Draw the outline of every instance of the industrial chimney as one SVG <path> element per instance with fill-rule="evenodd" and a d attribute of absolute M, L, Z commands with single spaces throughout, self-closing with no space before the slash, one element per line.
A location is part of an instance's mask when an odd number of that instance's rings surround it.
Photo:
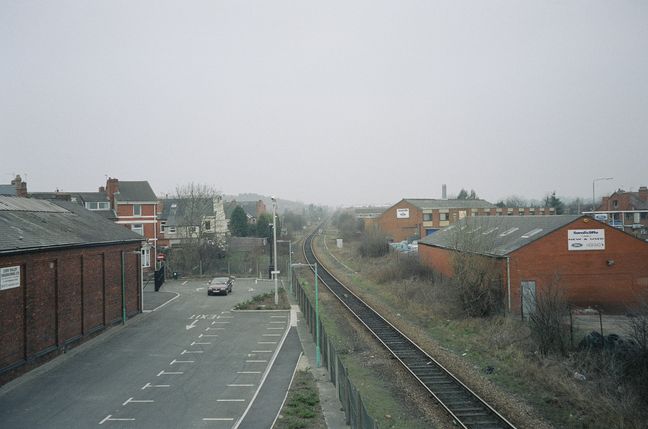
<path fill-rule="evenodd" d="M 447 191 L 446 184 L 443 184 L 442 187 L 442 199 L 445 200 L 447 199 Z"/>

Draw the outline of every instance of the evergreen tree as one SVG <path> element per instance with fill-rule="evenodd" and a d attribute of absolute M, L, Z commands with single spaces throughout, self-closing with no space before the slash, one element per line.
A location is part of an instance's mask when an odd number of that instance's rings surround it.
<path fill-rule="evenodd" d="M 555 214 L 559 215 L 564 213 L 565 204 L 556 196 L 556 192 L 554 190 L 551 194 L 546 196 L 545 199 L 545 207 L 554 208 L 555 210 Z"/>
<path fill-rule="evenodd" d="M 245 212 L 241 206 L 237 206 L 233 211 L 230 220 L 229 226 L 232 236 L 244 237 L 248 235 L 248 229 L 247 216 Z"/>
<path fill-rule="evenodd" d="M 457 199 L 462 200 L 464 200 L 468 199 L 468 193 L 466 190 L 462 188 L 459 193 L 457 197 Z"/>

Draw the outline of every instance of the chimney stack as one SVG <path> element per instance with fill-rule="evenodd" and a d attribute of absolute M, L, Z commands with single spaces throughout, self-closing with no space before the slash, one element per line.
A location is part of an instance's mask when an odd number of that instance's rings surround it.
<path fill-rule="evenodd" d="M 16 175 L 15 179 L 11 181 L 11 184 L 15 186 L 16 192 L 16 196 L 19 197 L 27 197 L 27 183 L 22 181 L 22 179 L 20 175 Z"/>
<path fill-rule="evenodd" d="M 442 184 L 442 199 L 445 200 L 447 199 L 447 189 L 446 184 Z"/>

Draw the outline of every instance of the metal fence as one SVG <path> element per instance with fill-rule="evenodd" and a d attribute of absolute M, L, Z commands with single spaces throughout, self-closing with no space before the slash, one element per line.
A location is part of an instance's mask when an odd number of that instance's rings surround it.
<path fill-rule="evenodd" d="M 330 381 L 335 385 L 346 416 L 346 423 L 350 425 L 353 429 L 377 429 L 378 426 L 374 419 L 370 416 L 363 402 L 360 394 L 351 381 L 348 376 L 348 372 L 339 357 L 334 345 L 325 331 L 320 321 L 320 339 L 321 361 L 322 365 L 326 367 L 328 371 Z M 316 341 L 315 328 L 316 319 L 314 306 L 311 303 L 309 298 L 300 283 L 296 275 L 293 275 L 293 291 L 306 321 L 309 331 Z"/>

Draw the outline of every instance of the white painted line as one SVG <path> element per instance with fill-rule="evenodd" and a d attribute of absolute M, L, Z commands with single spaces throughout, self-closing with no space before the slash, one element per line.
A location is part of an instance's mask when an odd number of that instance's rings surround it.
<path fill-rule="evenodd" d="M 225 330 L 225 328 L 214 328 L 208 327 L 204 330 L 206 331 L 221 330 Z"/>
<path fill-rule="evenodd" d="M 272 350 L 252 350 L 252 353 L 271 353 L 274 351 Z"/>
<path fill-rule="evenodd" d="M 282 327 L 268 327 L 265 329 L 270 330 L 284 330 L 284 328 Z"/>
<path fill-rule="evenodd" d="M 188 282 L 188 280 L 185 280 L 182 284 L 183 286 L 187 284 Z"/>
<path fill-rule="evenodd" d="M 237 374 L 261 374 L 261 371 L 237 371 Z"/>
<path fill-rule="evenodd" d="M 216 318 L 219 319 L 232 319 L 235 317 L 231 316 L 224 316 L 220 315 Z"/>
<path fill-rule="evenodd" d="M 203 351 L 202 350 L 198 351 L 183 350 L 183 353 L 182 351 L 181 355 L 188 354 L 203 353 Z"/>
<path fill-rule="evenodd" d="M 180 294 L 175 292 L 171 292 L 176 294 L 176 296 L 157 307 L 152 310 L 148 310 L 145 312 L 153 312 L 165 306 L 176 299 L 180 296 Z"/>
<path fill-rule="evenodd" d="M 168 365 L 174 365 L 176 363 L 195 363 L 195 361 L 183 361 L 175 360 L 175 359 Z"/>
<path fill-rule="evenodd" d="M 157 375 L 158 377 L 162 375 L 181 375 L 185 372 L 167 372 L 163 370 L 158 373 Z"/>
<path fill-rule="evenodd" d="M 171 387 L 171 386 L 167 384 L 163 385 L 152 385 L 151 383 L 147 383 L 146 385 L 141 388 L 141 390 L 144 390 L 148 388 L 167 388 Z"/>
<path fill-rule="evenodd" d="M 226 321 L 213 321 L 212 324 L 213 325 L 218 323 L 219 324 L 228 324 L 232 322 Z"/>
<path fill-rule="evenodd" d="M 152 403 L 156 401 L 152 400 L 136 400 L 131 397 L 122 404 L 122 406 L 124 406 L 130 403 Z"/>
<path fill-rule="evenodd" d="M 227 387 L 252 387 L 255 385 L 253 384 L 227 384 Z"/>
<path fill-rule="evenodd" d="M 190 325 L 186 325 L 186 330 L 192 329 L 192 328 L 196 327 L 196 323 L 198 323 L 198 319 L 195 319 Z"/>
<path fill-rule="evenodd" d="M 299 311 L 299 309 L 298 305 L 291 305 L 290 320 L 290 326 L 293 327 L 297 327 L 297 315 Z"/>
<path fill-rule="evenodd" d="M 276 342 L 261 341 L 257 342 L 257 344 L 277 344 L 277 342 Z"/>
<path fill-rule="evenodd" d="M 245 402 L 245 399 L 217 399 L 217 402 Z"/>
<path fill-rule="evenodd" d="M 235 419 L 233 418 L 204 418 L 201 420 L 206 421 L 232 421 Z"/>
<path fill-rule="evenodd" d="M 200 334 L 199 338 L 206 337 L 218 337 L 218 335 L 216 334 Z"/>
<path fill-rule="evenodd" d="M 279 337 L 283 335 L 279 334 L 264 334 L 261 336 L 268 337 Z"/>
<path fill-rule="evenodd" d="M 191 343 L 191 346 L 198 345 L 211 345 L 211 342 L 195 342 L 195 341 Z"/>
<path fill-rule="evenodd" d="M 244 362 L 249 363 L 266 363 L 269 361 L 265 360 L 247 360 Z"/>
<path fill-rule="evenodd" d="M 274 318 L 284 318 L 284 319 L 288 317 L 284 315 L 274 315 L 269 317 Z"/>
<path fill-rule="evenodd" d="M 271 324 L 285 324 L 285 321 L 270 321 Z"/>
<path fill-rule="evenodd" d="M 111 419 L 112 415 L 109 415 L 105 418 L 99 423 L 100 425 L 107 421 L 135 421 L 135 418 L 112 418 Z"/>

